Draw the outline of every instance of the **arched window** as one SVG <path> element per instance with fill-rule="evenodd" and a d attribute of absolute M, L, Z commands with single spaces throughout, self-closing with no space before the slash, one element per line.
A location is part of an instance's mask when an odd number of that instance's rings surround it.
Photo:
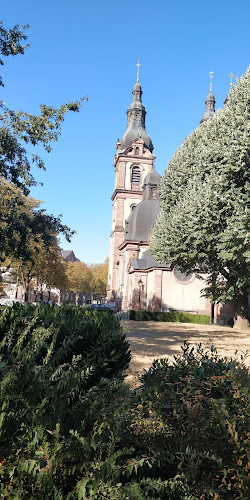
<path fill-rule="evenodd" d="M 152 199 L 157 199 L 157 189 L 158 188 L 154 187 L 151 189 Z"/>
<path fill-rule="evenodd" d="M 133 204 L 130 206 L 131 212 L 135 209 L 137 205 L 135 204 Z"/>
<path fill-rule="evenodd" d="M 138 155 L 139 157 L 139 147 L 136 147 L 135 150 L 135 155 Z"/>
<path fill-rule="evenodd" d="M 134 166 L 132 167 L 131 176 L 131 183 L 134 184 L 140 184 L 140 168 L 138 166 Z"/>

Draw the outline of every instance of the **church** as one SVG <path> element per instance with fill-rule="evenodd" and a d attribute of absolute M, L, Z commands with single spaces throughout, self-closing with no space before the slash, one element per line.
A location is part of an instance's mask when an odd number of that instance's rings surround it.
<path fill-rule="evenodd" d="M 152 230 L 160 210 L 158 189 L 161 177 L 155 170 L 155 158 L 152 141 L 145 128 L 146 109 L 142 102 L 142 88 L 139 82 L 139 71 L 132 93 L 132 101 L 127 110 L 127 126 L 121 140 L 117 142 L 114 160 L 115 176 L 114 191 L 112 197 L 112 225 L 110 239 L 109 273 L 108 277 L 107 300 L 118 302 L 121 310 L 137 309 L 153 311 L 179 311 L 210 315 L 211 309 L 211 304 L 209 300 L 201 296 L 201 291 L 204 286 L 204 282 L 193 275 L 183 273 L 171 262 L 163 264 L 157 262 L 151 253 L 149 246 Z M 215 115 L 215 100 L 210 84 L 210 92 L 205 102 L 206 108 L 201 123 Z M 224 321 L 232 317 L 232 312 L 223 306 L 217 305 L 215 313 L 215 320 L 220 316 Z"/>

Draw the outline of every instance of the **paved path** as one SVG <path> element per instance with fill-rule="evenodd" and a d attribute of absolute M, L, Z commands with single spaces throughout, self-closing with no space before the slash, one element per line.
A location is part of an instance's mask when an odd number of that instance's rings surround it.
<path fill-rule="evenodd" d="M 213 345 L 217 350 L 219 354 L 226 356 L 233 356 L 236 350 L 239 355 L 244 354 L 248 351 L 249 355 L 245 360 L 245 364 L 250 364 L 250 330 L 242 332 L 231 328 L 214 325 L 199 325 L 179 323 L 153 322 L 145 322 L 127 321 L 123 320 L 121 323 L 127 336 L 132 353 L 132 357 L 126 380 L 134 386 L 139 384 L 139 375 L 141 374 L 151 366 L 153 360 L 158 358 L 167 357 L 172 361 L 174 356 L 182 353 L 181 346 L 186 339 L 192 345 L 201 343 L 204 348 L 209 348 Z"/>

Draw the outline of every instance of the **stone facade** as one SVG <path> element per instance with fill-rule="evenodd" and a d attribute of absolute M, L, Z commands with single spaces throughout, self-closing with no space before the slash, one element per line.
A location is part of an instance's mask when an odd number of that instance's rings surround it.
<path fill-rule="evenodd" d="M 155 156 L 150 152 L 143 141 L 140 137 L 136 137 L 132 142 L 131 147 L 124 150 L 121 149 L 121 143 L 117 141 L 117 153 L 114 158 L 115 176 L 115 188 L 112 197 L 112 226 L 110 238 L 109 274 L 108 281 L 108 292 L 107 296 L 108 300 L 117 300 L 117 290 L 121 285 L 119 278 L 118 266 L 125 268 L 128 264 L 128 253 L 122 256 L 120 248 L 124 239 L 125 223 L 133 209 L 142 201 L 143 194 L 142 189 L 144 180 L 147 174 L 153 171 L 154 167 Z M 132 247 L 132 255 L 137 250 Z"/>

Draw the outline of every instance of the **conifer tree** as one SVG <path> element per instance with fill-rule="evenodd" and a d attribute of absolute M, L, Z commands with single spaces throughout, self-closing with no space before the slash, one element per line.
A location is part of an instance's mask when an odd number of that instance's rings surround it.
<path fill-rule="evenodd" d="M 201 270 L 207 274 L 205 294 L 214 301 L 233 302 L 236 310 L 236 325 L 242 328 L 248 327 L 248 300 L 250 276 L 250 252 L 249 237 L 250 215 L 250 178 L 249 174 L 250 158 L 250 67 L 238 83 L 237 87 L 231 89 L 224 110 L 218 110 L 217 115 L 205 122 L 191 134 L 171 160 L 160 187 L 160 201 L 162 209 L 153 233 L 151 249 L 155 257 L 161 262 L 172 261 L 185 272 L 194 272 L 198 275 Z"/>

